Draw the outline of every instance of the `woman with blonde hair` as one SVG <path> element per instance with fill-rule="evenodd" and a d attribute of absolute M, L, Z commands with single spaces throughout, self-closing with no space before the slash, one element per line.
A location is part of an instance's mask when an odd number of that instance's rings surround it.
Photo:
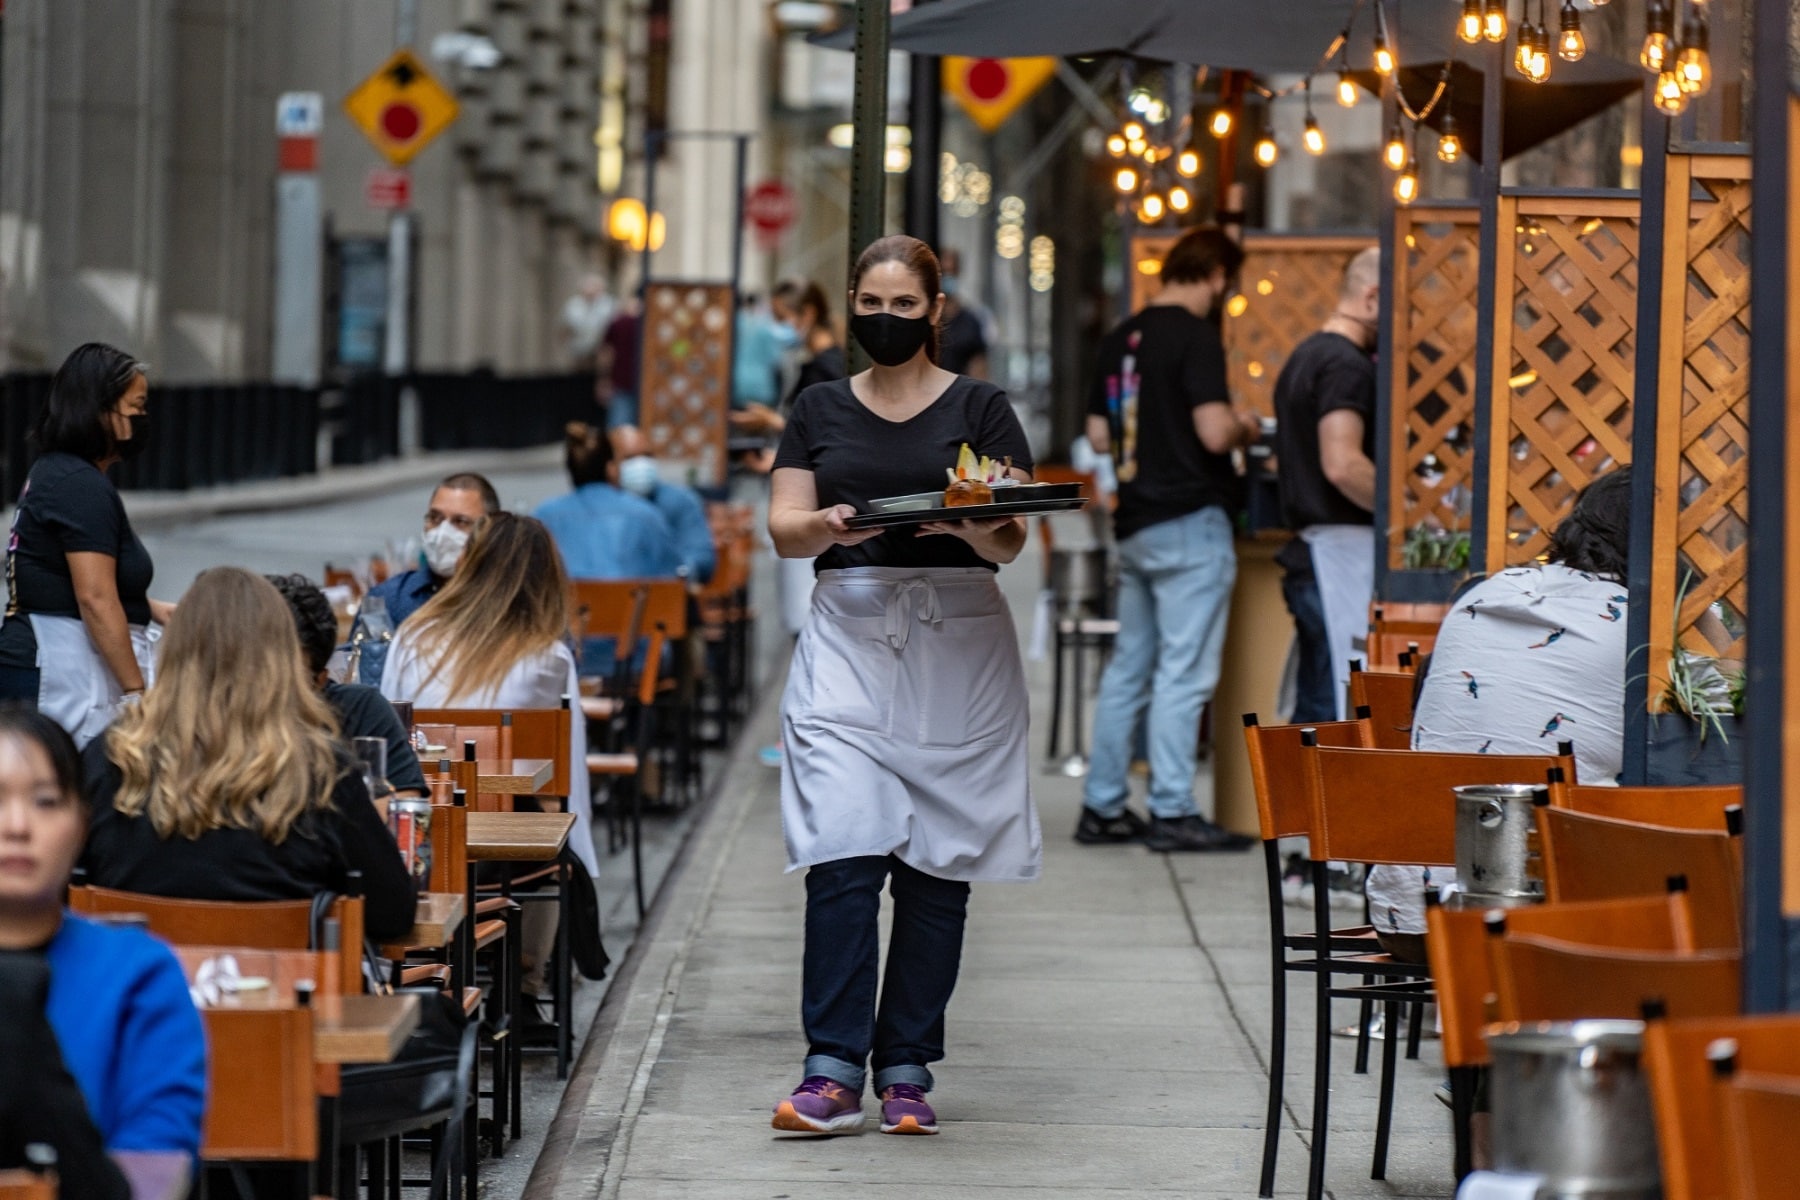
<path fill-rule="evenodd" d="M 262 576 L 223 566 L 202 572 L 169 622 L 161 646 L 157 677 L 150 691 L 86 749 L 84 765 L 92 823 L 82 863 L 94 885 L 177 898 L 254 901 L 304 898 L 326 891 L 348 892 L 348 872 L 361 871 L 366 933 L 373 939 L 397 937 L 411 928 L 415 913 L 415 887 L 352 759 L 339 747 L 337 722 L 310 682 L 290 611 L 278 592 Z"/>
<path fill-rule="evenodd" d="M 568 643 L 567 577 L 546 525 L 531 517 L 497 511 L 476 532 L 457 571 L 444 588 L 403 626 L 389 652 L 380 689 L 391 701 L 409 701 L 419 708 L 555 708 L 579 696 L 576 661 Z M 571 720 L 570 810 L 577 817 L 570 843 L 591 875 L 598 874 L 590 821 L 584 721 Z"/>

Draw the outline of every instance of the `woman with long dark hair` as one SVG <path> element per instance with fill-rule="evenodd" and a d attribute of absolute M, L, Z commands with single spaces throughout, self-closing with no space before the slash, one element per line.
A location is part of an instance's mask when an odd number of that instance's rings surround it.
<path fill-rule="evenodd" d="M 91 342 L 72 351 L 53 377 L 49 398 L 30 439 L 36 456 L 15 511 L 6 553 L 7 605 L 0 619 L 0 698 L 26 701 L 55 717 L 83 745 L 100 732 L 128 697 L 142 696 L 152 671 L 152 622 L 164 622 L 173 607 L 148 598 L 154 564 L 132 529 L 119 494 L 106 473 L 113 464 L 142 452 L 148 435 L 147 382 L 144 366 L 117 348 Z"/>
<path fill-rule="evenodd" d="M 808 869 L 802 1013 L 808 1045 L 800 1086 L 775 1106 L 774 1127 L 801 1133 L 854 1132 L 864 1125 L 860 1093 L 871 1065 L 885 1133 L 935 1134 L 929 1064 L 944 1057 L 944 1017 L 957 977 L 970 882 L 1034 880 L 1041 869 L 1041 835 L 1028 784 L 1027 699 L 1014 625 L 994 573 L 1017 556 L 1027 539 L 1024 523 L 1012 518 L 942 522 L 883 532 L 851 530 L 845 523 L 870 499 L 942 488 L 963 444 L 995 460 L 1011 457 L 1014 476 L 1028 482 L 1033 457 L 1005 394 L 990 384 L 944 371 L 937 364 L 937 325 L 944 307 L 938 260 L 921 241 L 896 235 L 874 242 L 855 263 L 849 328 L 875 365 L 850 379 L 817 384 L 798 396 L 773 469 L 769 532 L 783 558 L 816 558 L 818 581 L 783 699 L 783 818 L 790 870 Z M 880 893 L 886 883 L 895 899 L 884 989 L 877 1004 Z"/>

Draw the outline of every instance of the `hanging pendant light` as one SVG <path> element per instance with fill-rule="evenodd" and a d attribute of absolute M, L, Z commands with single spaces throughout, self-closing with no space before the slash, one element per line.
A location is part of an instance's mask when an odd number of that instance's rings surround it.
<path fill-rule="evenodd" d="M 1359 89 L 1350 73 L 1346 70 L 1340 73 L 1337 85 L 1336 94 L 1337 102 L 1346 109 L 1354 108 L 1359 101 Z"/>
<path fill-rule="evenodd" d="M 1560 15 L 1560 30 L 1557 49 L 1559 57 L 1570 62 L 1580 62 L 1585 56 L 1587 47 L 1581 24 L 1580 14 L 1575 8 L 1572 0 L 1565 0 Z"/>
<path fill-rule="evenodd" d="M 1215 138 L 1223 139 L 1231 134 L 1234 124 L 1233 114 L 1229 108 L 1221 107 L 1212 113 L 1209 123 L 1209 130 Z"/>
<path fill-rule="evenodd" d="M 1440 161 L 1447 164 L 1454 164 L 1460 161 L 1463 155 L 1463 149 L 1455 119 L 1447 107 L 1442 124 L 1437 151 L 1437 156 Z"/>
<path fill-rule="evenodd" d="M 1137 190 L 1139 182 L 1139 176 L 1136 170 L 1129 166 L 1122 166 L 1117 171 L 1114 177 L 1114 181 L 1117 191 L 1123 194 L 1129 194 Z"/>
<path fill-rule="evenodd" d="M 1656 108 L 1665 115 L 1673 117 L 1682 113 L 1687 106 L 1688 96 L 1682 89 L 1680 82 L 1675 71 L 1671 69 L 1659 74 L 1653 93 L 1653 101 Z"/>
<path fill-rule="evenodd" d="M 1187 189 L 1179 185 L 1170 187 L 1167 203 L 1171 211 L 1180 214 L 1184 214 L 1190 210 L 1192 202 L 1191 196 Z"/>
<path fill-rule="evenodd" d="M 1670 64 L 1675 51 L 1671 34 L 1673 30 L 1673 15 L 1665 0 L 1649 0 L 1646 16 L 1646 34 L 1640 53 L 1640 63 L 1647 71 L 1660 74 Z"/>
<path fill-rule="evenodd" d="M 1703 95 L 1711 88 L 1711 67 L 1709 51 L 1709 29 L 1702 4 L 1694 2 L 1683 28 L 1681 46 L 1675 57 L 1675 71 L 1680 88 L 1689 96 Z"/>
<path fill-rule="evenodd" d="M 1462 14 L 1458 24 L 1458 35 L 1462 41 L 1468 44 L 1475 44 L 1483 39 L 1483 7 L 1482 0 L 1463 0 Z"/>
<path fill-rule="evenodd" d="M 1140 218 L 1146 223 L 1157 223 L 1163 218 L 1165 211 L 1165 202 L 1159 193 L 1151 192 L 1142 199 L 1140 206 Z"/>
<path fill-rule="evenodd" d="M 1273 137 L 1265 131 L 1257 140 L 1253 149 L 1253 157 L 1258 164 L 1266 168 L 1272 166 L 1277 160 L 1279 156 L 1279 149 Z"/>
<path fill-rule="evenodd" d="M 1373 67 L 1377 74 L 1383 77 L 1392 77 L 1396 68 L 1396 60 L 1386 38 L 1380 31 L 1374 36 Z"/>
<path fill-rule="evenodd" d="M 1202 169 L 1202 161 L 1198 152 L 1191 148 L 1181 152 L 1176 159 L 1176 172 L 1186 178 L 1192 178 L 1198 176 Z"/>
<path fill-rule="evenodd" d="M 1409 157 L 1395 183 L 1393 194 L 1396 202 L 1402 205 L 1409 205 L 1417 199 L 1420 186 L 1416 161 Z"/>
<path fill-rule="evenodd" d="M 1508 33 L 1508 24 L 1506 6 L 1506 0 L 1484 0 L 1483 17 L 1483 36 L 1488 42 L 1501 43 L 1506 40 Z"/>
<path fill-rule="evenodd" d="M 1396 119 L 1391 129 L 1383 151 L 1384 162 L 1391 170 L 1400 171 L 1406 164 L 1409 157 L 1408 148 L 1400 122 Z"/>

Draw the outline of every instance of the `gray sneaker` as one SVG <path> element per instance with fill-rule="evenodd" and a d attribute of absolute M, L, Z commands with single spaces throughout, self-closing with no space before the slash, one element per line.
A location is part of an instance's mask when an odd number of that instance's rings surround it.
<path fill-rule="evenodd" d="M 1152 851 L 1167 852 L 1242 852 L 1255 844 L 1258 839 L 1224 829 L 1199 814 L 1167 819 L 1152 816 L 1144 840 L 1145 845 Z"/>

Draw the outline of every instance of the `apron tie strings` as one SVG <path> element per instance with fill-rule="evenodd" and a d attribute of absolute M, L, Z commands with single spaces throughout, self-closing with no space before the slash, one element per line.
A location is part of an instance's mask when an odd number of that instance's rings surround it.
<path fill-rule="evenodd" d="M 896 585 L 885 606 L 886 638 L 895 651 L 903 651 L 908 643 L 912 618 L 916 615 L 918 621 L 936 626 L 941 623 L 937 591 L 930 578 L 912 578 L 901 581 Z"/>

